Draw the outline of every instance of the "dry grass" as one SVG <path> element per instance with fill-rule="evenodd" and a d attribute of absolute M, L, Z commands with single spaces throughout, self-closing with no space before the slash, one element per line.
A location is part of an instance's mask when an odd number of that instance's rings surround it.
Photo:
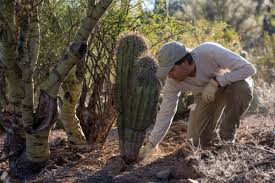
<path fill-rule="evenodd" d="M 211 150 L 205 151 L 200 150 L 196 150 L 194 153 L 200 161 L 199 167 L 198 169 L 202 176 L 200 179 L 201 182 L 275 182 L 275 151 L 263 146 L 240 145 L 226 144 Z"/>
<path fill-rule="evenodd" d="M 220 144 L 210 149 L 206 150 L 193 148 L 193 152 L 200 161 L 200 164 L 198 170 L 202 175 L 199 182 L 253 182 L 257 183 L 262 182 L 275 182 L 275 135 L 272 134 L 272 129 L 274 129 L 274 120 L 272 116 L 263 116 L 258 114 L 250 116 L 242 120 L 237 136 L 236 143 L 232 144 Z"/>
<path fill-rule="evenodd" d="M 261 85 L 256 87 L 257 92 L 258 90 L 259 100 L 259 107 L 258 112 L 263 115 L 274 116 L 275 116 L 275 92 L 274 94 L 275 88 L 275 84 L 270 84 L 270 85 L 266 83 L 262 83 Z"/>

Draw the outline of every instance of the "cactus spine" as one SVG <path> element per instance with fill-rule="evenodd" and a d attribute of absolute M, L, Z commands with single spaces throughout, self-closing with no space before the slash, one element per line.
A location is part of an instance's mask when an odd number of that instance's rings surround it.
<path fill-rule="evenodd" d="M 118 44 L 117 57 L 117 78 L 116 82 L 117 86 L 116 99 L 119 114 L 117 119 L 120 142 L 120 150 L 122 156 L 126 162 L 132 162 L 136 160 L 138 155 L 139 150 L 144 140 L 146 133 L 146 129 L 155 119 L 160 89 L 160 83 L 156 76 L 157 65 L 156 64 L 155 59 L 148 55 L 148 47 L 144 38 L 136 33 L 130 33 L 123 37 L 122 37 Z"/>

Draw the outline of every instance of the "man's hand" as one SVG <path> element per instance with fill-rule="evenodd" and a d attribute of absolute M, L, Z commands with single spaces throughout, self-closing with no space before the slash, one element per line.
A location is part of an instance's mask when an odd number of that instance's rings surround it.
<path fill-rule="evenodd" d="M 143 159 L 151 155 L 155 148 L 151 142 L 148 142 L 147 144 L 140 149 L 138 157 L 141 159 Z"/>
<path fill-rule="evenodd" d="M 203 90 L 202 97 L 203 101 L 207 103 L 213 102 L 215 99 L 215 95 L 218 89 L 219 83 L 213 79 L 210 80 L 210 81 Z"/>

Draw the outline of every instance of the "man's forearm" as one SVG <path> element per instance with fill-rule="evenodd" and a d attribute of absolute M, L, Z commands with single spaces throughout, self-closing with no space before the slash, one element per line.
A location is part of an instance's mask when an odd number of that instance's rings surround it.
<path fill-rule="evenodd" d="M 163 139 L 168 131 L 170 126 L 172 122 L 173 116 L 171 119 L 171 117 L 169 118 L 163 119 L 160 121 L 161 120 L 157 120 L 155 125 L 149 137 L 150 142 L 151 142 L 154 147 L 157 147 L 158 145 Z M 166 121 L 168 122 L 163 122 Z"/>
<path fill-rule="evenodd" d="M 249 77 L 253 76 L 256 72 L 256 70 L 252 65 L 248 64 L 243 67 L 224 74 L 225 75 L 217 76 L 216 79 L 220 85 L 220 86 L 225 87 L 227 85 L 237 81 L 247 79 Z"/>
<path fill-rule="evenodd" d="M 155 148 L 160 143 L 166 134 L 171 124 L 177 108 L 178 99 L 181 93 L 176 82 L 171 79 L 168 78 L 165 83 L 164 87 L 163 88 L 163 100 L 160 107 L 160 110 L 157 115 L 155 125 L 150 135 L 149 139 L 150 141 L 153 145 Z"/>

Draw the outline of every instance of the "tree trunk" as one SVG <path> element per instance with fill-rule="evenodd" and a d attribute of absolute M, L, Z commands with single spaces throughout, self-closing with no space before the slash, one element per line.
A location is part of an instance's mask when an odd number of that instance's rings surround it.
<path fill-rule="evenodd" d="M 78 145 L 86 144 L 86 140 L 85 136 L 82 131 L 79 121 L 75 113 L 75 108 L 79 100 L 81 93 L 81 83 L 77 83 L 67 82 L 63 84 L 63 90 L 68 91 L 70 87 L 70 92 L 68 92 L 64 93 L 64 96 L 60 96 L 64 99 L 62 105 L 60 115 L 61 121 L 64 128 L 68 137 L 69 144 Z M 71 78 L 69 77 L 74 77 L 75 75 L 70 74 L 67 79 L 67 80 L 76 81 L 78 80 L 75 78 Z"/>
<path fill-rule="evenodd" d="M 12 175 L 18 178 L 25 178 L 37 173 L 43 168 L 49 158 L 49 152 L 48 139 L 49 133 L 55 121 L 57 109 L 57 94 L 59 89 L 62 82 L 70 71 L 78 62 L 82 60 L 86 52 L 86 44 L 81 42 L 79 43 L 72 43 L 69 49 L 61 61 L 53 70 L 49 76 L 47 80 L 42 83 L 41 88 L 38 107 L 34 116 L 34 120 L 32 125 L 25 128 L 26 134 L 26 150 L 18 154 L 17 158 L 11 163 L 10 170 Z M 16 139 L 13 138 L 11 142 L 18 143 Z"/>
<path fill-rule="evenodd" d="M 78 102 L 79 98 L 78 94 L 72 92 L 75 91 L 81 91 L 83 83 L 83 74 L 77 74 L 78 72 L 83 73 L 84 65 L 83 65 L 76 68 L 71 72 L 69 77 L 64 81 L 64 85 L 69 86 L 64 89 L 65 94 L 62 99 L 63 105 L 67 104 L 67 106 L 62 106 L 61 111 L 61 119 L 64 126 L 67 132 L 74 132 L 69 134 L 68 133 L 69 140 L 73 142 L 73 144 L 80 145 L 86 143 L 85 137 L 83 132 L 81 128 L 78 123 L 78 119 L 76 115 L 76 105 Z M 102 0 L 95 4 L 95 0 L 89 0 L 87 12 L 86 11 L 87 17 L 83 21 L 81 26 L 73 40 L 76 41 L 84 41 L 86 42 L 89 38 L 91 33 L 95 27 L 97 23 L 104 13 L 109 7 L 113 0 Z M 67 120 L 68 118 L 68 112 L 65 111 L 70 111 L 71 120 Z M 71 100 L 72 98 L 76 99 L 75 101 Z"/>
<path fill-rule="evenodd" d="M 2 57 L 1 60 L 1 66 L 7 69 L 3 72 L 7 85 L 7 93 L 8 105 L 1 112 L 1 118 L 4 125 L 7 129 L 6 147 L 5 151 L 9 159 L 11 175 L 16 177 L 25 179 L 37 173 L 42 169 L 49 158 L 49 152 L 48 139 L 49 133 L 56 117 L 56 111 L 57 107 L 56 98 L 60 85 L 70 71 L 79 61 L 83 60 L 87 48 L 86 44 L 82 42 L 72 43 L 69 49 L 61 61 L 53 70 L 46 81 L 42 82 L 38 107 L 35 114 L 33 108 L 33 88 L 32 75 L 34 67 L 38 57 L 39 43 L 39 36 L 38 13 L 37 8 L 31 3 L 38 3 L 23 1 L 21 3 L 10 1 L 2 0 L 0 4 L 0 41 L 1 45 L 0 49 Z"/>
<path fill-rule="evenodd" d="M 10 156 L 9 162 L 11 167 L 13 167 L 16 160 L 16 154 L 17 156 L 25 149 L 25 136 L 23 128 L 21 108 L 21 102 L 24 96 L 24 92 L 22 87 L 17 83 L 21 82 L 22 73 L 20 69 L 16 63 L 16 42 L 17 44 L 15 15 L 14 14 L 15 10 L 14 1 L 2 0 L 0 3 L 0 38 L 1 63 L 5 70 L 1 71 L 5 78 L 7 86 L 6 91 L 8 100 L 7 105 L 1 112 L 2 125 L 7 129 L 7 137 L 5 143 L 5 153 Z"/>

